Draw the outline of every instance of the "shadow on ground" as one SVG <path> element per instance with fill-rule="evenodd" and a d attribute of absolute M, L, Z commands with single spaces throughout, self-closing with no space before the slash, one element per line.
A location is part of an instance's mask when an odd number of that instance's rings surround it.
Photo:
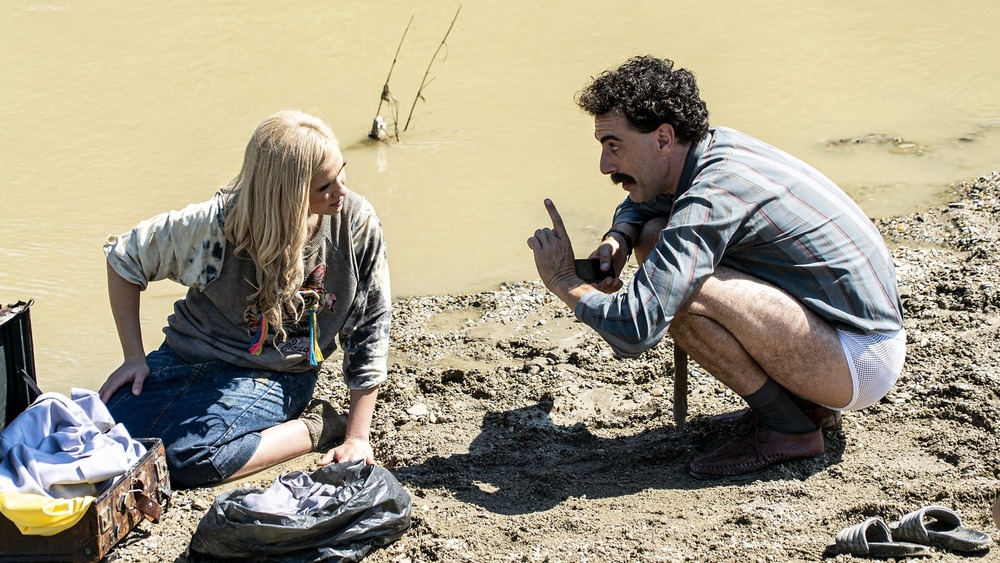
<path fill-rule="evenodd" d="M 701 489 L 747 482 L 727 480 L 699 481 L 688 474 L 691 459 L 720 447 L 733 438 L 732 433 L 706 430 L 704 417 L 693 419 L 682 429 L 672 426 L 665 426 L 626 436 L 606 438 L 594 434 L 585 425 L 561 426 L 553 423 L 549 415 L 553 403 L 543 400 L 535 405 L 507 411 L 487 413 L 483 418 L 480 433 L 470 445 L 468 454 L 431 457 L 422 463 L 399 468 L 396 477 L 412 490 L 439 488 L 451 490 L 459 500 L 477 505 L 491 512 L 510 515 L 545 511 L 572 497 L 603 498 L 629 495 L 647 489 Z M 806 479 L 840 462 L 844 448 L 844 435 L 837 431 L 826 431 L 827 453 L 815 459 L 796 462 L 769 469 L 757 476 L 756 480 Z"/>

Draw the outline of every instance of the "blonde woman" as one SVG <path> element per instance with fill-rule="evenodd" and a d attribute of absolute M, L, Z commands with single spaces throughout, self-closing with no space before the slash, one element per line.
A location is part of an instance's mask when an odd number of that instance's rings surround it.
<path fill-rule="evenodd" d="M 110 302 L 125 360 L 98 391 L 117 421 L 123 423 L 133 436 L 163 438 L 173 485 L 180 487 L 200 486 L 244 476 L 315 449 L 343 436 L 343 442 L 321 457 L 319 464 L 355 460 L 375 461 L 368 437 L 379 385 L 385 380 L 391 311 L 388 266 L 381 228 L 372 205 L 346 187 L 346 164 L 334 134 L 321 119 L 296 111 L 282 111 L 263 120 L 250 138 L 240 174 L 211 200 L 156 216 L 106 243 Z M 148 356 L 143 348 L 139 319 L 139 295 L 149 282 L 169 278 L 188 287 L 186 297 L 177 301 L 164 329 L 165 342 Z M 351 396 L 346 424 L 327 403 L 311 401 L 321 362 L 337 348 L 336 334 L 344 351 L 343 375 Z"/>

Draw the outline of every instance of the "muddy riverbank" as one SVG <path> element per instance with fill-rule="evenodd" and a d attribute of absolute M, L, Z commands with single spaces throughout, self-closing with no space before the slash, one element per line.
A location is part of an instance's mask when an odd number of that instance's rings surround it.
<path fill-rule="evenodd" d="M 826 432 L 827 453 L 816 459 L 781 466 L 748 483 L 706 482 L 688 476 L 688 462 L 729 438 L 704 426 L 705 417 L 740 406 L 740 400 L 695 365 L 691 366 L 688 422 L 682 430 L 675 426 L 671 409 L 672 355 L 665 345 L 635 360 L 621 360 L 538 282 L 505 284 L 490 292 L 409 298 L 397 301 L 389 381 L 383 388 L 373 427 L 375 454 L 412 494 L 413 526 L 401 540 L 368 556 L 371 562 L 466 561 L 816 561 L 839 529 L 877 515 L 889 522 L 930 502 L 958 510 L 966 524 L 998 537 L 989 512 L 997 491 L 1000 454 L 1000 283 L 996 277 L 1000 246 L 1000 174 L 995 172 L 954 187 L 954 201 L 942 207 L 876 222 L 889 242 L 897 264 L 909 338 L 907 366 L 892 392 L 874 407 L 845 415 L 842 429 Z M 161 524 L 145 523 L 112 553 L 117 561 L 184 561 L 190 535 L 215 496 L 230 487 L 177 492 Z M 326 364 L 327 397 L 341 404 L 346 398 L 336 358 Z M 316 454 L 286 463 L 282 468 L 314 469 Z M 272 470 L 242 484 L 267 486 L 277 473 Z M 929 560 L 956 561 L 965 557 L 937 550 Z M 1000 560 L 998 547 L 981 560 Z"/>

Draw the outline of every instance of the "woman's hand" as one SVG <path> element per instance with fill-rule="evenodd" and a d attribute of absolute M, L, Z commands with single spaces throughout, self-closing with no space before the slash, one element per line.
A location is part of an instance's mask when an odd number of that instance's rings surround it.
<path fill-rule="evenodd" d="M 127 384 L 131 383 L 131 391 L 133 395 L 138 395 L 141 393 L 144 383 L 150 372 L 144 357 L 138 359 L 126 361 L 110 375 L 106 381 L 99 390 L 99 397 L 104 403 L 108 402 L 113 394 L 120 388 Z"/>
<path fill-rule="evenodd" d="M 342 444 L 324 454 L 317 464 L 321 466 L 336 462 L 348 462 L 358 460 L 364 460 L 366 464 L 375 464 L 374 454 L 369 441 L 370 426 L 378 393 L 378 386 L 365 389 L 352 389 L 350 393 L 351 397 L 346 430 L 346 436 Z"/>
<path fill-rule="evenodd" d="M 359 437 L 347 436 L 342 444 L 324 454 L 318 462 L 318 465 L 323 466 L 336 462 L 339 463 L 360 460 L 364 460 L 367 465 L 375 464 L 374 454 L 370 444 L 367 439 Z"/>

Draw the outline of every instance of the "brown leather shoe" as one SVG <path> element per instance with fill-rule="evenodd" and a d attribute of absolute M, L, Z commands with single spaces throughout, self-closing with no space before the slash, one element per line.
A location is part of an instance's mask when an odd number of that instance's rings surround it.
<path fill-rule="evenodd" d="M 818 429 L 804 434 L 787 434 L 778 432 L 756 423 L 747 433 L 727 445 L 707 455 L 694 459 L 690 465 L 691 476 L 702 479 L 727 478 L 749 478 L 764 470 L 776 465 L 790 461 L 815 457 L 823 453 L 825 448 L 822 431 Z"/>
<path fill-rule="evenodd" d="M 707 419 L 706 423 L 709 428 L 719 429 L 741 427 L 749 427 L 757 423 L 757 419 L 751 408 L 747 407 L 742 409 L 712 416 Z M 820 429 L 833 429 L 840 428 L 842 423 L 842 413 L 822 406 L 817 406 L 804 411 L 807 417 Z"/>

